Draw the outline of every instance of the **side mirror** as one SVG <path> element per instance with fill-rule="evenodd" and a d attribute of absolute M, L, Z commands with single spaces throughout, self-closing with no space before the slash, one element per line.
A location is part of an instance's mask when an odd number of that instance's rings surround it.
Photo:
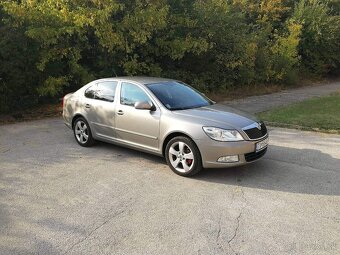
<path fill-rule="evenodd" d="M 145 101 L 143 102 L 136 102 L 134 105 L 135 109 L 145 110 L 149 110 L 153 111 L 156 110 L 155 106 L 151 103 Z"/>

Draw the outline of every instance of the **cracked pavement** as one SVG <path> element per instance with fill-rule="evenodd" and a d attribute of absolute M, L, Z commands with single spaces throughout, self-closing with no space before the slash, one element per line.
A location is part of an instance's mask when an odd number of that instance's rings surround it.
<path fill-rule="evenodd" d="M 83 148 L 77 145 L 71 131 L 64 126 L 61 119 L 48 119 L 37 121 L 0 126 L 0 254 L 215 254 L 340 254 L 340 136 L 276 128 L 270 130 L 270 147 L 266 156 L 255 164 L 229 169 L 215 169 L 205 170 L 195 178 L 183 178 L 172 173 L 162 158 L 116 146 L 102 143 L 90 148 Z"/>

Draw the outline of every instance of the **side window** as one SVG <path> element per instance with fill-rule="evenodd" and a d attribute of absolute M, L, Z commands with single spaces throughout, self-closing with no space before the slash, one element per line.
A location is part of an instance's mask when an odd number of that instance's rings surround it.
<path fill-rule="evenodd" d="M 114 100 L 117 84 L 117 82 L 102 82 L 92 86 L 85 91 L 85 95 L 88 99 L 89 98 L 110 102 L 113 102 Z"/>
<path fill-rule="evenodd" d="M 120 100 L 121 104 L 125 105 L 134 106 L 135 103 L 138 102 L 150 102 L 150 99 L 146 93 L 140 88 L 136 85 L 129 83 L 123 82 L 121 88 L 121 93 Z"/>
<path fill-rule="evenodd" d="M 97 86 L 98 85 L 94 85 L 90 86 L 90 87 L 86 89 L 85 93 L 85 97 L 89 98 L 94 99 L 94 93 L 95 89 Z"/>
<path fill-rule="evenodd" d="M 117 84 L 117 82 L 101 82 L 103 83 L 98 83 L 95 96 L 95 99 L 103 100 L 104 101 L 113 102 L 114 100 Z"/>

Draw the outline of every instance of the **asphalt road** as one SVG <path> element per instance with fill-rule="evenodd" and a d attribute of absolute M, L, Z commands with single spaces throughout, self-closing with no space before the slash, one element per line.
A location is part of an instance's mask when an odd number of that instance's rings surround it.
<path fill-rule="evenodd" d="M 340 136 L 313 133 L 282 129 L 271 129 L 271 146 L 266 156 L 254 164 L 231 169 L 205 170 L 195 178 L 183 178 L 172 173 L 162 158 L 108 144 L 100 143 L 91 148 L 83 148 L 77 145 L 70 130 L 65 127 L 60 119 L 49 119 L 38 121 L 0 126 L 0 254 L 193 254 L 340 254 Z"/>

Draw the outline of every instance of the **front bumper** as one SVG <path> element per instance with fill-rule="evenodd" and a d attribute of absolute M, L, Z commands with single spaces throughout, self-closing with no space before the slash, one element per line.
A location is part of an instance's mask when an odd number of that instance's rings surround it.
<path fill-rule="evenodd" d="M 247 164 L 255 161 L 261 158 L 266 154 L 267 148 L 264 149 L 256 153 L 256 143 L 260 142 L 269 137 L 267 136 L 255 141 L 224 142 L 215 141 L 211 139 L 197 140 L 195 141 L 200 151 L 202 159 L 202 163 L 204 168 L 224 168 L 237 166 Z M 218 162 L 218 159 L 223 156 L 231 156 L 233 155 L 238 155 L 240 161 L 232 163 Z"/>

